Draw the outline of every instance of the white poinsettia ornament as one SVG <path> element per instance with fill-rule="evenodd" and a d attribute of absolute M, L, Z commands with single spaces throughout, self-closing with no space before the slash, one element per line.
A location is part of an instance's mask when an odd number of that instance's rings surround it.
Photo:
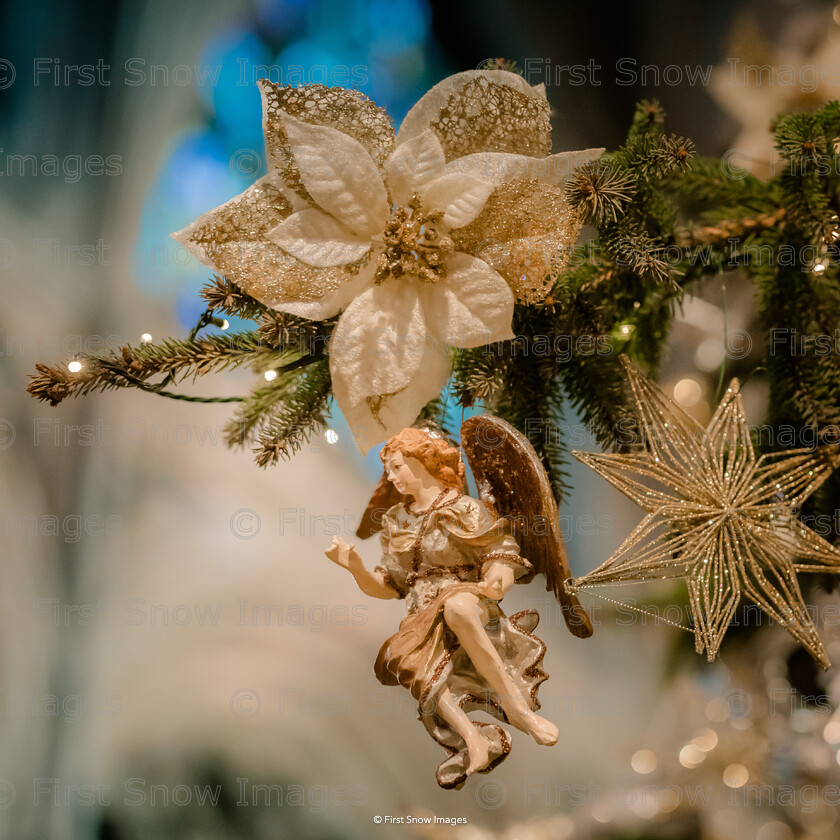
<path fill-rule="evenodd" d="M 580 217 L 568 206 L 561 189 L 574 168 L 603 154 L 601 148 L 551 155 L 549 108 L 543 87 L 532 87 L 513 72 L 490 70 L 459 73 L 434 86 L 408 113 L 396 137 L 388 115 L 358 91 L 314 85 L 291 89 L 261 80 L 269 173 L 240 195 L 173 235 L 206 264 L 273 309 L 320 321 L 341 314 L 330 343 L 330 367 L 334 394 L 363 452 L 413 422 L 426 402 L 438 396 L 450 373 L 450 349 L 474 347 L 510 338 L 514 299 L 534 304 L 547 295 L 552 275 L 563 268 L 580 231 Z"/>

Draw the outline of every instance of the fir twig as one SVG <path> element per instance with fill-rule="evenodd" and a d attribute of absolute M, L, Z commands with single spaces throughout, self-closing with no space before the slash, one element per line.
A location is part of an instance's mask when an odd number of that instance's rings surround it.
<path fill-rule="evenodd" d="M 211 309 L 222 311 L 231 316 L 254 320 L 270 310 L 263 304 L 243 291 L 233 282 L 225 278 L 214 275 L 212 280 L 201 289 L 201 296 L 208 304 Z"/>
<path fill-rule="evenodd" d="M 325 426 L 328 403 L 331 391 L 331 383 L 328 360 L 323 359 L 305 368 L 285 392 L 282 404 L 273 410 L 271 418 L 259 435 L 257 448 L 254 450 L 257 464 L 261 467 L 276 465 L 279 460 L 289 458 L 311 439 L 312 435 Z"/>

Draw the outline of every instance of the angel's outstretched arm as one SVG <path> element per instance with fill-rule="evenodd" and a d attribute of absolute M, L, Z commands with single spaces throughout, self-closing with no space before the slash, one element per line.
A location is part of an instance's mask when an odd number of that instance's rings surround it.
<path fill-rule="evenodd" d="M 381 599 L 398 599 L 399 595 L 386 581 L 382 571 L 370 571 L 364 565 L 362 559 L 353 546 L 334 536 L 331 547 L 325 553 L 328 558 L 351 573 L 360 589 L 369 596 Z"/>

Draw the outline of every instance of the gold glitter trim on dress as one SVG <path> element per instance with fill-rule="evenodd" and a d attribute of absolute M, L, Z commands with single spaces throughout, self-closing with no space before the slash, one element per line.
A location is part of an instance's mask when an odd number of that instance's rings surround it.
<path fill-rule="evenodd" d="M 804 602 L 796 576 L 796 571 L 840 572 L 840 551 L 801 523 L 795 511 L 826 480 L 840 460 L 836 449 L 796 449 L 755 457 L 737 380 L 732 381 L 706 430 L 686 414 L 634 365 L 623 358 L 643 439 L 631 454 L 572 453 L 649 513 L 607 562 L 591 573 L 567 582 L 567 589 L 576 592 L 591 586 L 637 583 L 650 580 L 685 579 L 698 654 L 705 650 L 709 661 L 713 661 L 743 595 L 747 596 L 803 644 L 824 669 L 831 664 Z"/>

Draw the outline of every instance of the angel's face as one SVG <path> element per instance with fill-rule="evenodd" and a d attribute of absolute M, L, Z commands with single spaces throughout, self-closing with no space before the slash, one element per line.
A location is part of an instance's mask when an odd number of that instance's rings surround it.
<path fill-rule="evenodd" d="M 419 492 L 430 477 L 421 463 L 416 459 L 404 456 L 400 451 L 394 451 L 387 455 L 384 463 L 387 478 L 400 493 L 415 496 Z"/>

